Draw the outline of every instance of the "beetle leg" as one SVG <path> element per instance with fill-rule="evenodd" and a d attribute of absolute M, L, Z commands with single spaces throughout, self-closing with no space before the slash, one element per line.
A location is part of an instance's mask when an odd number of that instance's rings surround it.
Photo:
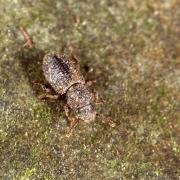
<path fill-rule="evenodd" d="M 60 96 L 59 95 L 54 93 L 54 91 L 51 86 L 47 84 L 42 81 L 32 81 L 33 84 L 41 86 L 41 88 L 46 92 L 43 94 L 38 96 L 38 99 L 43 100 L 44 99 L 48 99 L 57 100 Z"/>
<path fill-rule="evenodd" d="M 69 118 L 70 124 L 68 128 L 67 127 L 66 137 L 68 137 L 69 138 L 72 134 L 73 129 L 77 126 L 78 122 L 78 120 L 74 118 Z"/>
<path fill-rule="evenodd" d="M 54 95 L 45 93 L 43 94 L 38 96 L 38 99 L 43 100 L 44 99 L 48 99 L 57 100 L 59 97 L 59 95 L 54 94 L 56 95 Z"/>
<path fill-rule="evenodd" d="M 69 117 L 70 111 L 69 107 L 66 105 L 65 104 L 64 108 L 66 116 Z"/>
<path fill-rule="evenodd" d="M 98 93 L 97 92 L 93 92 L 95 93 L 92 93 L 92 99 L 94 100 L 95 104 L 104 104 L 105 100 L 104 100 L 101 98 L 100 98 Z M 86 84 L 87 86 L 91 86 L 92 84 L 96 83 L 96 80 L 89 80 L 91 81 L 87 81 Z"/>
<path fill-rule="evenodd" d="M 68 137 L 69 138 L 72 134 L 73 129 L 77 126 L 78 122 L 78 120 L 74 117 L 70 116 L 70 110 L 68 106 L 66 104 L 64 107 L 65 113 L 68 119 L 69 126 L 66 131 L 66 137 Z"/>
<path fill-rule="evenodd" d="M 32 49 L 34 45 L 33 46 L 33 41 L 29 34 L 25 29 L 24 27 L 20 26 L 20 30 L 23 35 L 25 40 L 26 40 L 26 43 L 21 47 L 26 47 L 27 45 L 29 49 Z"/>
<path fill-rule="evenodd" d="M 101 114 L 102 115 L 98 114 L 97 115 L 97 116 L 102 117 L 102 122 L 103 124 L 107 124 L 111 127 L 113 127 L 113 128 L 117 126 L 115 122 L 110 118 L 105 117 Z"/>
<path fill-rule="evenodd" d="M 105 102 L 105 100 L 101 99 L 103 98 L 100 98 L 98 93 L 96 92 L 97 93 L 93 93 L 93 99 L 96 105 L 97 104 L 104 104 Z"/>
<path fill-rule="evenodd" d="M 114 127 L 112 128 L 116 127 L 116 123 L 110 118 L 103 120 L 102 123 L 107 124 L 111 127 Z"/>
<path fill-rule="evenodd" d="M 42 89 L 47 93 L 52 93 L 53 91 L 52 87 L 46 83 L 45 83 L 42 81 L 33 81 L 31 82 L 35 85 L 37 85 L 41 86 Z"/>

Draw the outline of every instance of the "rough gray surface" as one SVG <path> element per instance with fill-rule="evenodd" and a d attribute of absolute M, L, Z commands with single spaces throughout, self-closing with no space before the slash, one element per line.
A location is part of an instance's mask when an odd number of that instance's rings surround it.
<path fill-rule="evenodd" d="M 180 150 L 179 142 L 180 122 L 179 106 L 180 98 L 180 89 L 179 26 L 179 0 L 158 1 L 154 0 L 126 0 L 74 0 L 66 1 L 38 0 L 34 1 L 24 0 L 0 0 L 0 138 L 0 179 L 124 179 L 178 179 L 180 162 L 179 158 Z M 67 126 L 62 102 L 40 102 L 36 97 L 42 91 L 31 85 L 31 80 L 43 80 L 41 64 L 43 55 L 50 50 L 55 50 L 66 53 L 70 53 L 70 47 L 74 48 L 75 54 L 79 58 L 83 72 L 88 67 L 94 68 L 92 72 L 87 75 L 87 79 L 96 79 L 98 83 L 93 88 L 106 100 L 106 104 L 98 107 L 98 112 L 105 116 L 109 116 L 117 123 L 117 127 L 113 129 L 102 123 L 102 119 L 98 118 L 95 123 L 88 125 L 80 123 L 76 129 L 73 138 L 67 139 L 64 135 Z M 30 50 L 18 50 L 24 41 L 19 31 L 19 25 L 24 25 L 33 38 L 37 48 Z"/>

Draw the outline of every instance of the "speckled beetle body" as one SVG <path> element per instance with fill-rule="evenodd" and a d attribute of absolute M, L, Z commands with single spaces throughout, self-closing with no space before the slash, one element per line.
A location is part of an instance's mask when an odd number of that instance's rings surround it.
<path fill-rule="evenodd" d="M 78 120 L 82 120 L 88 123 L 94 120 L 97 114 L 93 107 L 94 100 L 96 104 L 100 104 L 103 102 L 98 100 L 98 98 L 91 93 L 88 89 L 87 82 L 86 84 L 83 76 L 80 71 L 79 64 L 76 58 L 73 56 L 62 55 L 56 52 L 51 52 L 44 56 L 43 61 L 43 70 L 45 77 L 49 84 L 47 84 L 41 81 L 34 81 L 31 83 L 41 86 L 45 93 L 37 97 L 40 99 L 54 99 L 54 100 L 59 98 L 59 96 L 64 95 L 66 99 L 65 112 L 70 124 L 66 135 L 69 137 L 72 133 L 73 128 L 77 125 Z M 24 27 L 20 27 L 20 30 L 27 42 L 20 48 L 24 48 L 26 47 L 30 49 L 34 47 L 34 44 L 32 39 Z M 116 124 L 110 119 L 109 119 L 104 121 L 104 122 L 109 124 L 111 127 L 115 127 Z M 74 112 L 72 117 L 70 114 L 71 109 Z M 94 81 L 90 81 L 89 84 L 90 84 Z"/>
<path fill-rule="evenodd" d="M 43 63 L 43 69 L 45 77 L 49 84 L 50 84 L 57 94 L 62 95 L 64 94 L 66 98 L 67 106 L 72 110 L 73 110 L 77 119 L 87 122 L 93 121 L 95 119 L 96 113 L 93 108 L 92 104 L 93 102 L 93 98 L 92 93 L 90 93 L 86 86 L 84 78 L 81 73 L 77 59 L 72 56 L 60 55 L 61 54 L 54 52 L 52 52 L 44 56 Z"/>

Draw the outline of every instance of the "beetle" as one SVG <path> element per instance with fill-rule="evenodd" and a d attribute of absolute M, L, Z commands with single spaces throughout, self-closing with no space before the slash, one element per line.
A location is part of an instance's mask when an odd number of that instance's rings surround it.
<path fill-rule="evenodd" d="M 64 107 L 66 115 L 70 123 L 66 136 L 70 137 L 72 133 L 73 128 L 77 125 L 78 121 L 81 120 L 87 123 L 94 121 L 97 115 L 94 106 L 95 103 L 103 103 L 94 94 L 89 91 L 88 86 L 92 84 L 93 81 L 86 82 L 80 70 L 79 63 L 77 59 L 73 54 L 69 55 L 61 54 L 57 52 L 51 52 L 46 54 L 43 59 L 43 63 L 42 67 L 45 78 L 48 84 L 41 81 L 33 81 L 33 84 L 40 85 L 45 91 L 45 93 L 39 96 L 39 99 L 57 99 L 61 96 L 65 96 L 66 103 Z M 32 39 L 25 29 L 21 26 L 20 30 L 27 42 L 22 46 L 24 47 L 28 46 L 28 48 L 33 48 L 33 43 Z M 108 120 L 108 124 L 113 127 L 116 125 L 110 120 Z"/>
<path fill-rule="evenodd" d="M 71 118 L 69 114 L 70 110 L 72 110 L 73 111 L 75 115 L 75 119 L 82 120 L 88 123 L 94 120 L 96 116 L 96 111 L 94 110 L 93 103 L 93 94 L 89 91 L 84 79 L 83 75 L 81 74 L 78 62 L 76 58 L 72 55 L 73 56 L 69 56 L 62 54 L 62 55 L 56 52 L 51 52 L 47 54 L 46 54 L 43 59 L 43 69 L 44 75 L 46 79 L 53 89 L 57 94 L 58 95 L 65 95 L 66 102 L 65 111 L 71 122 L 70 125 L 70 129 L 75 126 L 76 122 L 73 118 Z"/>

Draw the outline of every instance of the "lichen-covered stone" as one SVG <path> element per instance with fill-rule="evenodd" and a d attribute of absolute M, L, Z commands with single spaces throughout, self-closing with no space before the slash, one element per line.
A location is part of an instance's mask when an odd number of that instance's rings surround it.
<path fill-rule="evenodd" d="M 168 0 L 164 1 L 148 0 L 127 1 L 119 0 L 80 0 L 67 1 L 63 0 L 36 0 L 31 1 L 25 0 L 0 0 L 0 163 L 0 179 L 113 179 L 178 179 L 180 174 L 179 165 L 179 142 L 180 116 L 179 112 L 180 92 L 179 25 L 179 0 Z M 87 75 L 83 72 L 85 79 L 96 79 L 95 89 L 107 102 L 103 105 L 98 107 L 97 112 L 114 120 L 118 124 L 114 130 L 102 123 L 102 117 L 90 125 L 84 124 L 79 124 L 73 137 L 69 141 L 64 135 L 66 123 L 62 102 L 40 102 L 36 97 L 41 91 L 32 85 L 32 80 L 44 80 L 42 69 L 42 60 L 45 53 L 53 50 L 68 54 L 73 49 L 76 56 L 80 59 L 81 70 L 91 66 L 92 70 Z M 24 26 L 33 39 L 36 48 L 29 50 L 20 48 L 24 40 L 19 30 L 19 26 Z"/>

